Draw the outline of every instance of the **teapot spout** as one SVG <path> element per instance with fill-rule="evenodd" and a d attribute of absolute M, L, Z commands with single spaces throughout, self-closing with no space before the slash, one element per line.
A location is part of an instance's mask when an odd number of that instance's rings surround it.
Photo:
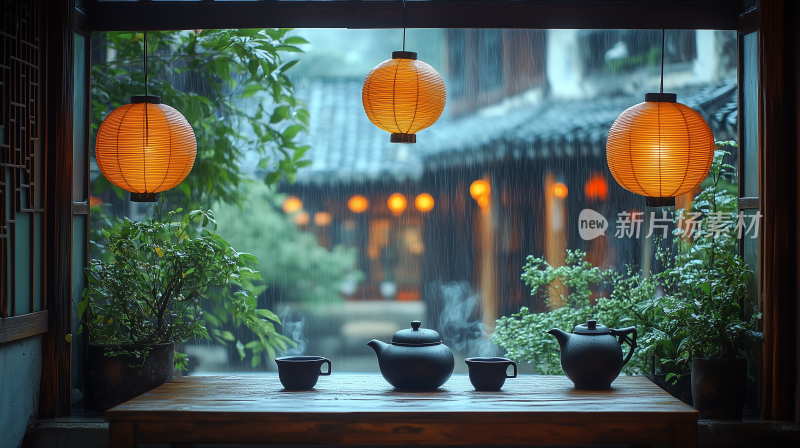
<path fill-rule="evenodd" d="M 559 329 L 550 329 L 547 333 L 551 335 L 555 336 L 559 343 L 562 350 L 568 342 L 571 337 L 571 335 Z"/>
<path fill-rule="evenodd" d="M 373 339 L 367 343 L 368 346 L 372 348 L 375 352 L 377 356 L 380 356 L 381 352 L 389 345 L 385 343 L 376 339 Z"/>

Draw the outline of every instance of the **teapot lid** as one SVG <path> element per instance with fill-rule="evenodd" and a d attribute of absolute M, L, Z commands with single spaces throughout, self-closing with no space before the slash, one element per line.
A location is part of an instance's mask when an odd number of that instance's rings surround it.
<path fill-rule="evenodd" d="M 598 325 L 595 319 L 590 319 L 584 324 L 579 324 L 574 327 L 573 334 L 595 335 L 599 335 L 610 334 L 610 331 L 608 327 L 604 325 Z"/>
<path fill-rule="evenodd" d="M 428 346 L 441 344 L 441 338 L 438 332 L 428 329 L 420 329 L 421 322 L 416 320 L 411 322 L 412 329 L 406 329 L 398 331 L 393 335 L 392 342 L 393 345 L 408 346 Z"/>

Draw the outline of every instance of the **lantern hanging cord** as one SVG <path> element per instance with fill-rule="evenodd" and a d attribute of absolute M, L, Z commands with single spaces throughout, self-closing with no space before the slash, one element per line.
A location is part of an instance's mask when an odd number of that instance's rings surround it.
<path fill-rule="evenodd" d="M 407 1 L 403 0 L 402 1 L 404 12 L 404 17 L 403 26 L 404 24 L 403 31 L 403 40 L 402 51 L 405 52 L 406 29 L 406 21 L 407 17 L 406 2 Z"/>
<path fill-rule="evenodd" d="M 664 63 L 665 41 L 665 29 L 662 29 L 662 38 L 661 61 L 661 68 L 660 89 L 660 93 L 663 94 L 664 71 Z"/>
<path fill-rule="evenodd" d="M 149 95 L 148 94 L 147 83 L 147 32 L 145 29 L 144 34 L 144 76 L 145 96 Z"/>

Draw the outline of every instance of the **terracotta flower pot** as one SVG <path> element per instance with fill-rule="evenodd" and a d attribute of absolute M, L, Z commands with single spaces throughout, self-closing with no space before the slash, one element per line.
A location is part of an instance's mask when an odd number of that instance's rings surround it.
<path fill-rule="evenodd" d="M 85 407 L 100 410 L 108 409 L 129 400 L 171 380 L 173 376 L 174 343 L 150 345 L 149 353 L 144 362 L 131 355 L 120 355 L 113 357 L 104 356 L 106 346 L 98 344 L 89 344 L 87 351 L 87 371 L 85 389 Z M 130 351 L 144 348 L 148 346 L 123 346 L 119 348 Z M 129 367 L 129 364 L 133 365 L 141 367 Z"/>
<path fill-rule="evenodd" d="M 699 419 L 741 419 L 745 399 L 747 371 L 747 362 L 746 358 L 736 357 L 738 358 L 708 359 L 694 358 L 692 367 L 691 380 L 693 407 L 700 412 Z"/>

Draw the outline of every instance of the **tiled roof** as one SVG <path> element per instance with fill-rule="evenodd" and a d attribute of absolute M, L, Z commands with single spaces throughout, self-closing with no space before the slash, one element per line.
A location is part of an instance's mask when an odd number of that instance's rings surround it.
<path fill-rule="evenodd" d="M 419 178 L 425 169 L 433 170 L 446 166 L 483 163 L 493 160 L 582 155 L 592 157 L 604 155 L 606 134 L 616 117 L 628 107 L 641 102 L 643 98 L 621 97 L 532 105 L 507 109 L 495 108 L 455 120 L 447 120 L 446 113 L 433 127 L 420 132 L 415 145 L 391 144 L 387 133 L 372 125 L 364 113 L 361 101 L 361 82 L 353 80 L 313 81 L 298 90 L 297 95 L 306 102 L 311 118 L 309 137 L 305 143 L 313 146 L 306 156 L 314 163 L 298 173 L 298 183 L 358 182 L 380 180 L 388 178 Z M 717 139 L 729 139 L 736 135 L 736 82 L 731 82 L 678 96 L 679 101 L 701 112 L 710 124 Z"/>
<path fill-rule="evenodd" d="M 422 172 L 422 159 L 410 150 L 412 145 L 393 144 L 389 142 L 389 134 L 373 125 L 364 112 L 361 97 L 361 82 L 353 80 L 313 81 L 304 86 L 302 81 L 295 95 L 305 102 L 310 115 L 309 137 L 302 143 L 312 146 L 305 158 L 313 161 L 312 165 L 299 171 L 296 181 L 307 183 L 346 182 L 357 182 L 380 179 L 386 176 L 403 177 L 419 177 Z"/>

